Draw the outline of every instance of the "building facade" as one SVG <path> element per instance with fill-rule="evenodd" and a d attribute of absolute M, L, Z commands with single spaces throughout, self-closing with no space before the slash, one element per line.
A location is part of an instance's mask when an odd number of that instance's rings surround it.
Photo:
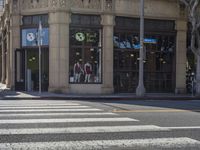
<path fill-rule="evenodd" d="M 0 60 L 1 68 L 1 81 L 14 90 L 20 90 L 37 91 L 39 87 L 38 37 L 38 31 L 39 21 L 42 25 L 42 60 L 41 64 L 42 68 L 42 91 L 73 93 L 88 93 L 92 94 L 97 93 L 135 93 L 138 82 L 139 44 L 139 0 L 6 0 L 3 13 L 1 17 L 1 56 Z M 187 21 L 184 7 L 180 4 L 178 0 L 145 0 L 145 36 L 144 40 L 145 46 L 144 73 L 144 83 L 147 92 L 166 93 L 186 93 L 186 49 Z"/>

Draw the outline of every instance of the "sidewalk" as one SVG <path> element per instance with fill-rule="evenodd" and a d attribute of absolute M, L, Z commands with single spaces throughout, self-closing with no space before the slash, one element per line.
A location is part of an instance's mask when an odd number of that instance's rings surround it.
<path fill-rule="evenodd" d="M 155 93 L 151 93 L 153 94 L 148 93 L 143 97 L 138 97 L 133 93 L 132 95 L 131 93 L 127 94 L 102 94 L 104 95 L 96 94 L 59 94 L 47 92 L 43 92 L 40 94 L 37 92 L 26 92 L 12 91 L 8 89 L 7 89 L 5 85 L 0 83 L 0 99 L 11 100 L 24 99 L 28 100 L 29 99 L 44 99 L 53 100 L 57 99 L 62 100 L 200 100 L 200 97 L 196 97 L 191 95 L 176 95 L 172 93 L 173 94 Z"/>

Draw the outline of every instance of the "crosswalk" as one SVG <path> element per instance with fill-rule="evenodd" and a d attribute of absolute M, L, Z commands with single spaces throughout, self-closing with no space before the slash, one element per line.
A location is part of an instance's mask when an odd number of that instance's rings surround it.
<path fill-rule="evenodd" d="M 200 148 L 200 141 L 187 137 L 150 137 L 149 132 L 170 132 L 173 128 L 162 127 L 151 125 L 144 125 L 140 124 L 140 120 L 121 116 L 119 114 L 108 112 L 98 108 L 94 108 L 90 106 L 86 106 L 77 102 L 57 101 L 58 102 L 52 101 L 23 101 L 19 102 L 14 102 L 0 103 L 0 150 L 105 150 L 122 150 L 127 149 L 132 150 L 136 149 L 137 150 L 142 149 L 146 150 L 169 149 L 190 149 Z M 142 138 L 138 137 L 136 133 L 143 133 L 143 135 L 149 135 Z"/>

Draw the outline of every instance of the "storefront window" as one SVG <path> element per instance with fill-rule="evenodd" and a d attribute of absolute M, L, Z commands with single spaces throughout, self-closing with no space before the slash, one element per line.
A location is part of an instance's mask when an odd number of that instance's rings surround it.
<path fill-rule="evenodd" d="M 173 91 L 174 84 L 175 62 L 175 55 L 176 42 L 174 33 L 163 34 L 162 33 L 149 33 L 151 34 L 146 33 L 144 39 L 144 51 L 145 55 L 144 62 L 144 82 L 147 92 L 169 92 Z M 113 41 L 114 47 L 114 83 L 116 92 L 135 92 L 135 90 L 138 85 L 138 80 L 139 60 L 138 62 L 140 45 L 139 39 L 139 35 L 137 32 L 133 32 L 124 30 L 123 33 L 120 29 L 117 33 L 115 30 Z"/>
<path fill-rule="evenodd" d="M 102 32 L 101 29 L 97 28 L 92 29 L 88 28 L 71 28 L 70 33 L 70 74 L 69 79 L 71 84 L 72 83 L 101 83 L 101 77 L 102 73 L 101 68 L 101 60 L 102 50 L 101 41 L 102 35 L 101 37 Z"/>
<path fill-rule="evenodd" d="M 23 16 L 22 21 L 22 25 L 25 26 L 32 26 L 36 25 L 37 27 L 39 25 L 39 21 L 43 22 L 42 23 L 42 26 L 48 26 L 48 15 L 44 14 L 45 15 L 35 15 L 27 16 Z"/>

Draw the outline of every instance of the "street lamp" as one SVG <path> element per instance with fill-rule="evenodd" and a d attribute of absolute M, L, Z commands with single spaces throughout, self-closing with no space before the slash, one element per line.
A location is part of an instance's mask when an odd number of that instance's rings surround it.
<path fill-rule="evenodd" d="M 139 60 L 139 79 L 138 86 L 136 90 L 136 95 L 139 96 L 144 96 L 145 92 L 144 81 L 144 61 L 143 63 L 144 59 L 144 0 L 140 0 L 140 53 L 139 57 L 140 55 Z"/>

